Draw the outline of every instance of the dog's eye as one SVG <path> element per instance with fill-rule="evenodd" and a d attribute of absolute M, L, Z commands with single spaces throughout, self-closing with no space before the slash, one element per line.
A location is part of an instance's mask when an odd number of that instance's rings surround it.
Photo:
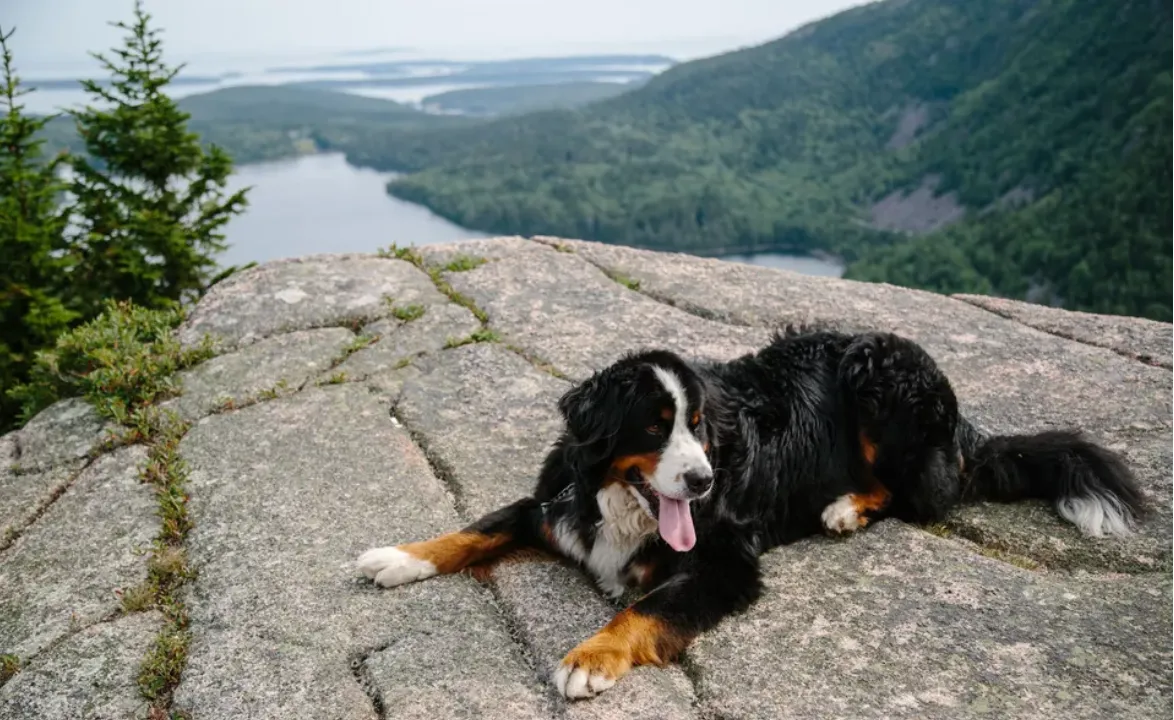
<path fill-rule="evenodd" d="M 658 436 L 662 434 L 662 429 L 660 424 L 654 424 L 647 427 L 646 430 L 649 434 Z"/>

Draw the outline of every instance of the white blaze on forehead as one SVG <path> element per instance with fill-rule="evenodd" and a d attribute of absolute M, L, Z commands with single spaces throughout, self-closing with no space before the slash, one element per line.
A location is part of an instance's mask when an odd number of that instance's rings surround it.
<path fill-rule="evenodd" d="M 689 416 L 687 395 L 681 379 L 673 372 L 661 367 L 653 366 L 654 373 L 668 394 L 673 398 L 675 409 L 673 424 L 668 441 L 663 450 L 654 475 L 649 480 L 656 491 L 671 497 L 682 497 L 687 491 L 682 475 L 691 471 L 712 472 L 709 463 L 701 444 L 688 427 Z"/>

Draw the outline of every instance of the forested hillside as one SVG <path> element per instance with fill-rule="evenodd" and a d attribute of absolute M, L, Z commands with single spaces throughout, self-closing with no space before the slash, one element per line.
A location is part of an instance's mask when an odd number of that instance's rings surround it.
<path fill-rule="evenodd" d="M 619 95 L 639 87 L 645 81 L 641 79 L 627 82 L 586 81 L 545 84 L 483 87 L 453 90 L 425 97 L 421 103 L 424 107 L 482 117 L 510 115 L 561 108 L 574 108 Z"/>
<path fill-rule="evenodd" d="M 189 128 L 200 135 L 205 145 L 215 144 L 226 150 L 238 164 L 281 158 L 320 148 L 329 143 L 354 143 L 354 133 L 361 129 L 364 134 L 379 134 L 394 130 L 429 128 L 433 129 L 467 125 L 472 121 L 458 117 L 429 115 L 413 108 L 390 101 L 316 88 L 280 86 L 237 86 L 182 98 L 178 103 L 181 110 L 190 114 Z M 49 123 L 43 131 L 48 151 L 64 148 L 81 153 L 83 144 L 77 136 L 72 118 L 61 116 Z"/>
<path fill-rule="evenodd" d="M 1098 311 L 1171 319 L 1171 6 L 1163 2 L 1080 0 L 890 0 L 842 13 L 759 47 L 677 66 L 627 94 L 577 110 L 539 113 L 464 127 L 409 132 L 359 133 L 334 141 L 357 163 L 417 172 L 390 184 L 392 194 L 421 203 L 467 227 L 510 233 L 555 233 L 640 246 L 713 253 L 752 249 L 824 250 L 848 259 L 850 276 L 943 290 L 989 292 Z"/>

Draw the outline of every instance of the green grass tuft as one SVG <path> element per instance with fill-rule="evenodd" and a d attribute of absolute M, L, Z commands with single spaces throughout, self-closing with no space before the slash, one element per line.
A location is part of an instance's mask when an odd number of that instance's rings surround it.
<path fill-rule="evenodd" d="M 482 327 L 475 331 L 465 338 L 450 338 L 446 341 L 445 348 L 450 349 L 460 347 L 468 344 L 488 342 L 496 343 L 501 341 L 501 336 L 495 331 L 486 327 Z"/>
<path fill-rule="evenodd" d="M 146 583 L 153 591 L 153 606 L 161 610 L 167 621 L 141 665 L 138 680 L 140 691 L 161 712 L 170 705 L 170 698 L 185 664 L 190 637 L 187 612 L 177 592 L 182 585 L 194 575 L 188 566 L 184 542 L 192 524 L 188 513 L 187 468 L 178 451 L 180 442 L 189 425 L 169 410 L 154 413 L 147 462 L 141 472 L 141 479 L 155 487 L 160 528 L 147 564 L 148 576 Z"/>
<path fill-rule="evenodd" d="M 487 327 L 483 327 L 473 332 L 470 336 L 471 340 L 476 343 L 487 342 L 492 342 L 496 343 L 501 341 L 501 336 L 495 331 Z"/>
<path fill-rule="evenodd" d="M 141 666 L 138 678 L 140 693 L 149 700 L 168 703 L 170 694 L 178 684 L 182 672 L 186 664 L 191 632 L 185 629 L 177 629 L 173 626 L 164 629 L 157 637 Z"/>
<path fill-rule="evenodd" d="M 403 260 L 411 263 L 419 267 L 423 265 L 423 257 L 414 246 L 400 247 L 393 243 L 388 248 L 378 250 L 378 256 L 385 258 L 393 258 Z"/>
<path fill-rule="evenodd" d="M 120 599 L 121 610 L 126 614 L 144 611 L 154 606 L 157 594 L 157 590 L 152 583 L 146 581 L 115 593 Z"/>
<path fill-rule="evenodd" d="M 374 335 L 360 333 L 348 345 L 345 349 L 347 355 L 352 354 L 371 345 L 377 341 L 378 337 Z"/>
<path fill-rule="evenodd" d="M 405 323 L 413 321 L 421 317 L 425 314 L 426 310 L 425 306 L 418 304 L 412 304 L 405 306 L 396 306 L 392 308 L 392 316 Z"/>
<path fill-rule="evenodd" d="M 607 272 L 607 275 L 614 281 L 624 286 L 633 291 L 639 291 L 640 287 L 640 281 L 619 273 L 611 272 Z"/>
<path fill-rule="evenodd" d="M 411 365 L 412 361 L 411 357 L 404 357 L 399 360 L 393 367 L 393 369 L 402 369 L 407 367 Z"/>
<path fill-rule="evenodd" d="M 443 270 L 447 272 L 463 272 L 472 270 L 486 263 L 488 261 L 484 258 L 461 254 L 457 254 L 450 262 L 443 266 Z"/>
<path fill-rule="evenodd" d="M 20 672 L 20 660 L 16 655 L 10 654 L 0 654 L 0 687 L 11 678 Z"/>

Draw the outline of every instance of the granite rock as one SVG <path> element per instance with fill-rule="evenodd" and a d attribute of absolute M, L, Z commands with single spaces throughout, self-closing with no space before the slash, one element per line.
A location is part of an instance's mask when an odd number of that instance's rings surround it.
<path fill-rule="evenodd" d="M 179 337 L 184 344 L 196 345 L 208 334 L 221 349 L 232 349 L 279 333 L 329 326 L 358 326 L 389 315 L 392 303 L 417 303 L 427 305 L 443 302 L 444 298 L 424 273 L 405 261 L 361 255 L 317 255 L 301 258 L 279 260 L 236 273 L 212 288 L 180 328 Z"/>
<path fill-rule="evenodd" d="M 280 261 L 241 272 L 211 289 L 179 331 L 185 343 L 212 334 L 222 354 L 184 373 L 186 394 L 170 402 L 194 423 L 181 444 L 194 526 L 185 543 L 195 575 L 180 592 L 192 620 L 190 653 L 171 708 L 193 718 L 768 718 L 863 717 L 1167 718 L 1171 704 L 1171 381 L 1168 324 L 1080 314 L 986 298 L 944 296 L 690 257 L 555 239 L 496 238 L 420 249 L 438 280 L 406 261 L 348 254 Z M 528 492 L 559 427 L 556 400 L 575 381 L 639 347 L 665 347 L 695 358 L 726 359 L 754 350 L 786 323 L 902 333 L 921 342 L 949 375 L 965 413 L 989 433 L 1026 432 L 1076 424 L 1126 456 L 1155 509 L 1133 537 L 1083 539 L 1042 503 L 969 505 L 930 531 L 888 520 L 840 541 L 815 537 L 763 556 L 766 591 L 760 602 L 699 639 L 678 665 L 638 669 L 594 700 L 566 704 L 548 682 L 562 655 L 605 624 L 623 604 L 606 599 L 580 571 L 547 557 L 514 557 L 477 578 L 462 573 L 384 591 L 359 576 L 353 561 L 365 549 L 423 539 L 458 528 Z M 159 618 L 148 614 L 121 617 L 115 591 L 145 577 L 144 550 L 159 529 L 152 489 L 137 482 L 142 447 L 121 448 L 91 461 L 105 431 L 99 417 L 78 400 L 58 404 L 0 441 L 0 523 L 11 529 L 0 549 L 0 653 L 17 653 L 26 669 L 0 688 L 0 716 L 139 716 L 144 709 L 131 684 Z M 487 260 L 472 269 L 443 268 L 459 254 Z M 378 338 L 331 367 L 351 349 L 355 331 Z M 449 347 L 485 326 L 476 343 Z M 393 308 L 422 305 L 415 319 Z M 485 322 L 461 305 L 470 300 Z"/>
<path fill-rule="evenodd" d="M 374 698 L 383 706 L 403 697 L 404 684 L 427 688 L 443 681 L 444 696 L 421 694 L 418 711 L 439 717 L 454 707 L 481 709 L 486 717 L 541 717 L 548 702 L 521 658 L 487 591 L 465 575 L 386 591 L 358 580 L 351 561 L 363 550 L 441 532 L 456 522 L 451 500 L 422 455 L 377 397 L 358 385 L 310 388 L 296 395 L 203 419 L 184 438 L 180 450 L 191 466 L 192 517 L 196 525 L 188 541 L 190 559 L 200 576 L 189 587 L 193 640 L 188 665 L 176 694 L 176 705 L 204 718 L 376 718 Z M 425 639 L 444 628 L 444 640 L 420 657 L 386 658 L 389 647 L 430 647 Z"/>
<path fill-rule="evenodd" d="M 137 682 L 138 664 L 149 649 L 163 620 L 156 611 L 129 615 L 88 627 L 69 637 L 28 664 L 0 689 L 0 716 L 8 720 L 121 720 L 147 718 L 148 703 L 140 694 Z"/>
<path fill-rule="evenodd" d="M 22 658 L 30 657 L 78 629 L 105 619 L 118 611 L 120 603 L 116 592 L 141 582 L 146 577 L 145 553 L 158 530 L 154 493 L 139 480 L 139 470 L 147 455 L 143 447 L 122 448 L 99 458 L 79 474 L 68 489 L 0 557 L 0 651 Z"/>
<path fill-rule="evenodd" d="M 234 352 L 215 357 L 194 368 L 181 372 L 182 395 L 166 402 L 163 406 L 172 408 L 184 419 L 190 421 L 222 408 L 246 404 L 271 394 L 284 394 L 295 391 L 343 358 L 356 336 L 346 328 L 324 328 L 286 333 L 268 338 Z"/>

